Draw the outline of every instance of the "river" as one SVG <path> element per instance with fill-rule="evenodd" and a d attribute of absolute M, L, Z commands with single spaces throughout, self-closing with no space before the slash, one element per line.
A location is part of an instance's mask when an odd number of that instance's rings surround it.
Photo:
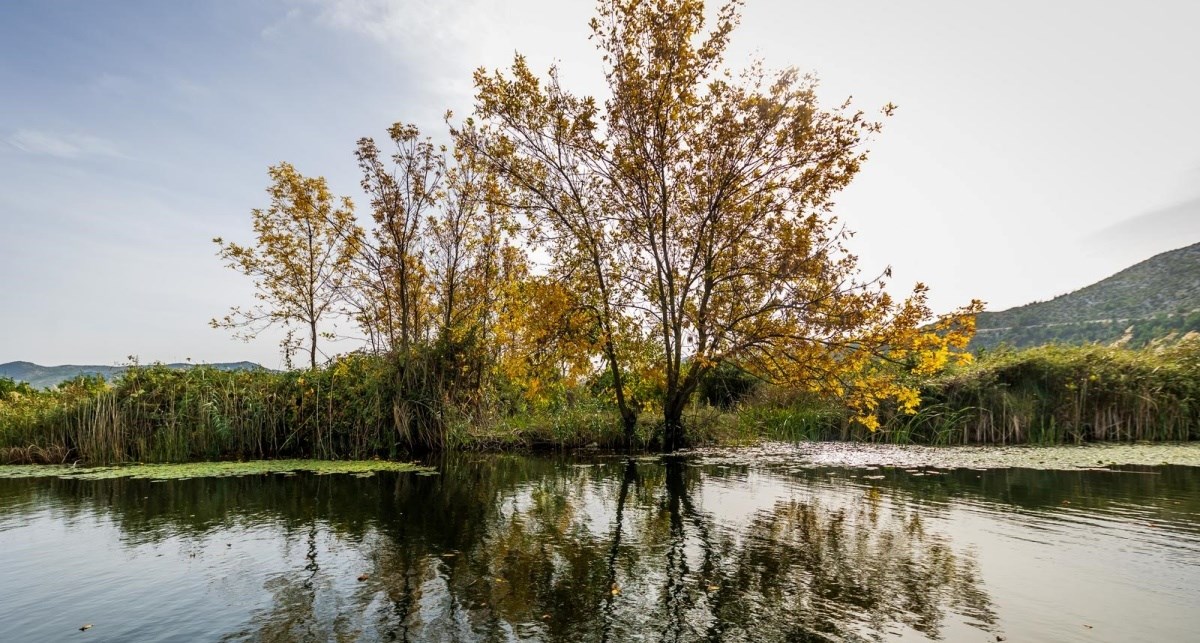
<path fill-rule="evenodd" d="M 0 641 L 621 641 L 854 641 L 867 640 L 1026 641 L 1190 641 L 1200 634 L 1200 466 L 1141 466 L 1081 470 L 828 464 L 798 455 L 720 450 L 687 457 L 595 455 L 449 455 L 430 462 L 437 473 L 275 474 L 159 481 L 139 479 L 0 479 Z"/>

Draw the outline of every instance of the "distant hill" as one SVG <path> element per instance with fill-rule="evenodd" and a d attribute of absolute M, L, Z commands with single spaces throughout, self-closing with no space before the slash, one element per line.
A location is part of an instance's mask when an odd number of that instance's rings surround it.
<path fill-rule="evenodd" d="M 100 375 L 109 380 L 116 378 L 128 367 L 122 366 L 76 365 L 44 366 L 25 361 L 15 361 L 0 365 L 0 376 L 28 383 L 35 388 L 48 388 L 81 375 Z M 222 370 L 266 370 L 262 366 L 252 362 L 244 361 L 232 363 L 205 364 L 203 365 Z M 199 365 L 188 363 L 173 363 L 165 366 L 174 369 L 188 369 Z"/>
<path fill-rule="evenodd" d="M 972 348 L 993 347 L 1002 343 L 1017 347 L 1051 343 L 1117 343 L 1136 346 L 1200 331 L 1200 242 L 1186 247 L 1159 254 L 1094 284 L 1044 302 L 1037 302 L 1002 311 L 981 313 L 977 319 L 977 332 Z"/>

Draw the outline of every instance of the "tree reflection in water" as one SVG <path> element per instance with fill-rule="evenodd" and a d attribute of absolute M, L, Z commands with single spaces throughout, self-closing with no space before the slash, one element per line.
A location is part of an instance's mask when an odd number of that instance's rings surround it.
<path fill-rule="evenodd" d="M 593 467 L 561 467 L 529 477 L 510 471 L 490 471 L 485 464 L 446 467 L 440 479 L 398 478 L 392 499 L 401 510 L 363 540 L 373 567 L 369 584 L 338 611 L 353 614 L 369 635 L 408 641 L 431 640 L 492 641 L 526 639 L 583 641 L 810 640 L 878 638 L 906 627 L 936 639 L 948 610 L 987 628 L 995 619 L 969 553 L 955 552 L 945 538 L 926 529 L 917 510 L 889 506 L 875 489 L 866 489 L 856 503 L 829 507 L 821 500 L 786 499 L 752 513 L 747 523 L 730 523 L 699 501 L 710 475 L 678 458 L 660 463 L 625 462 Z M 306 622 L 318 638 L 345 632 L 305 602 L 277 591 L 277 607 L 260 615 L 261 639 L 268 639 L 280 622 L 278 610 L 294 606 L 291 622 Z"/>
<path fill-rule="evenodd" d="M 949 612 L 987 631 L 996 620 L 971 553 L 954 549 L 946 536 L 926 527 L 917 505 L 891 501 L 876 488 L 848 486 L 833 494 L 784 477 L 761 478 L 749 492 L 744 472 L 696 466 L 681 458 L 642 461 L 619 459 L 588 465 L 538 458 L 457 456 L 442 462 L 438 476 L 382 475 L 371 478 L 308 475 L 151 483 L 128 480 L 7 484 L 6 493 L 54 494 L 65 511 L 107 511 L 131 541 L 151 541 L 168 536 L 238 538 L 239 530 L 262 532 L 305 559 L 292 570 L 272 570 L 261 587 L 271 600 L 225 640 L 574 641 L 781 641 L 873 639 L 911 630 L 938 639 Z M 755 496 L 773 484 L 776 498 L 755 509 L 717 498 L 722 490 L 737 489 Z M 261 596 L 245 597 L 245 604 L 261 603 Z"/>

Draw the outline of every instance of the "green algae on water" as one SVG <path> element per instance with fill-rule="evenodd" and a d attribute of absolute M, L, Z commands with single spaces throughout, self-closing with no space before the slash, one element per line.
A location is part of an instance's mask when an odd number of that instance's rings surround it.
<path fill-rule="evenodd" d="M 432 473 L 431 469 L 410 463 L 381 460 L 356 460 L 340 461 L 291 459 L 287 460 L 265 460 L 238 462 L 204 462 L 169 464 L 140 464 L 116 466 L 80 467 L 65 465 L 0 465 L 0 478 L 20 478 L 53 477 L 92 480 L 116 478 L 127 478 L 161 480 L 276 474 L 288 475 L 298 472 L 307 472 L 320 475 L 331 474 L 349 474 L 365 477 L 382 471 L 391 472 L 416 472 L 424 474 Z"/>

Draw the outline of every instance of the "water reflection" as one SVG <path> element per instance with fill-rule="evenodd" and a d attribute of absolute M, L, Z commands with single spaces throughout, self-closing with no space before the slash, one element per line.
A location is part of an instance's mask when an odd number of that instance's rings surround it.
<path fill-rule="evenodd" d="M 750 466 L 702 466 L 681 458 L 579 461 L 508 456 L 456 456 L 439 463 L 440 476 L 392 474 L 369 477 L 300 475 L 155 482 L 136 480 L 0 480 L 0 552 L 0 587 L 15 590 L 10 604 L 21 607 L 25 620 L 0 624 L 0 640 L 61 638 L 60 625 L 38 613 L 62 609 L 61 600 L 29 574 L 69 564 L 35 543 L 9 549 L 4 544 L 35 541 L 40 530 L 67 538 L 100 524 L 111 525 L 119 548 L 73 565 L 71 573 L 135 587 L 163 580 L 141 578 L 138 564 L 154 551 L 163 567 L 195 570 L 170 581 L 187 599 L 142 603 L 104 614 L 114 625 L 93 632 L 117 640 L 147 623 L 179 623 L 174 634 L 233 641 L 352 640 L 451 641 L 559 640 L 564 641 L 786 641 L 873 640 L 903 635 L 926 639 L 994 638 L 1007 631 L 999 616 L 1007 606 L 994 598 L 974 548 L 956 541 L 952 511 L 976 512 L 1035 539 L 1037 520 L 1068 532 L 1076 520 L 1136 524 L 1163 551 L 1186 559 L 1197 553 L 1200 473 L 1180 466 L 1132 473 L 1016 471 L 959 471 L 930 475 L 884 470 L 781 470 Z M 185 623 L 176 616 L 185 609 L 193 617 Z M 1197 579 L 1194 559 L 1186 578 Z"/>

